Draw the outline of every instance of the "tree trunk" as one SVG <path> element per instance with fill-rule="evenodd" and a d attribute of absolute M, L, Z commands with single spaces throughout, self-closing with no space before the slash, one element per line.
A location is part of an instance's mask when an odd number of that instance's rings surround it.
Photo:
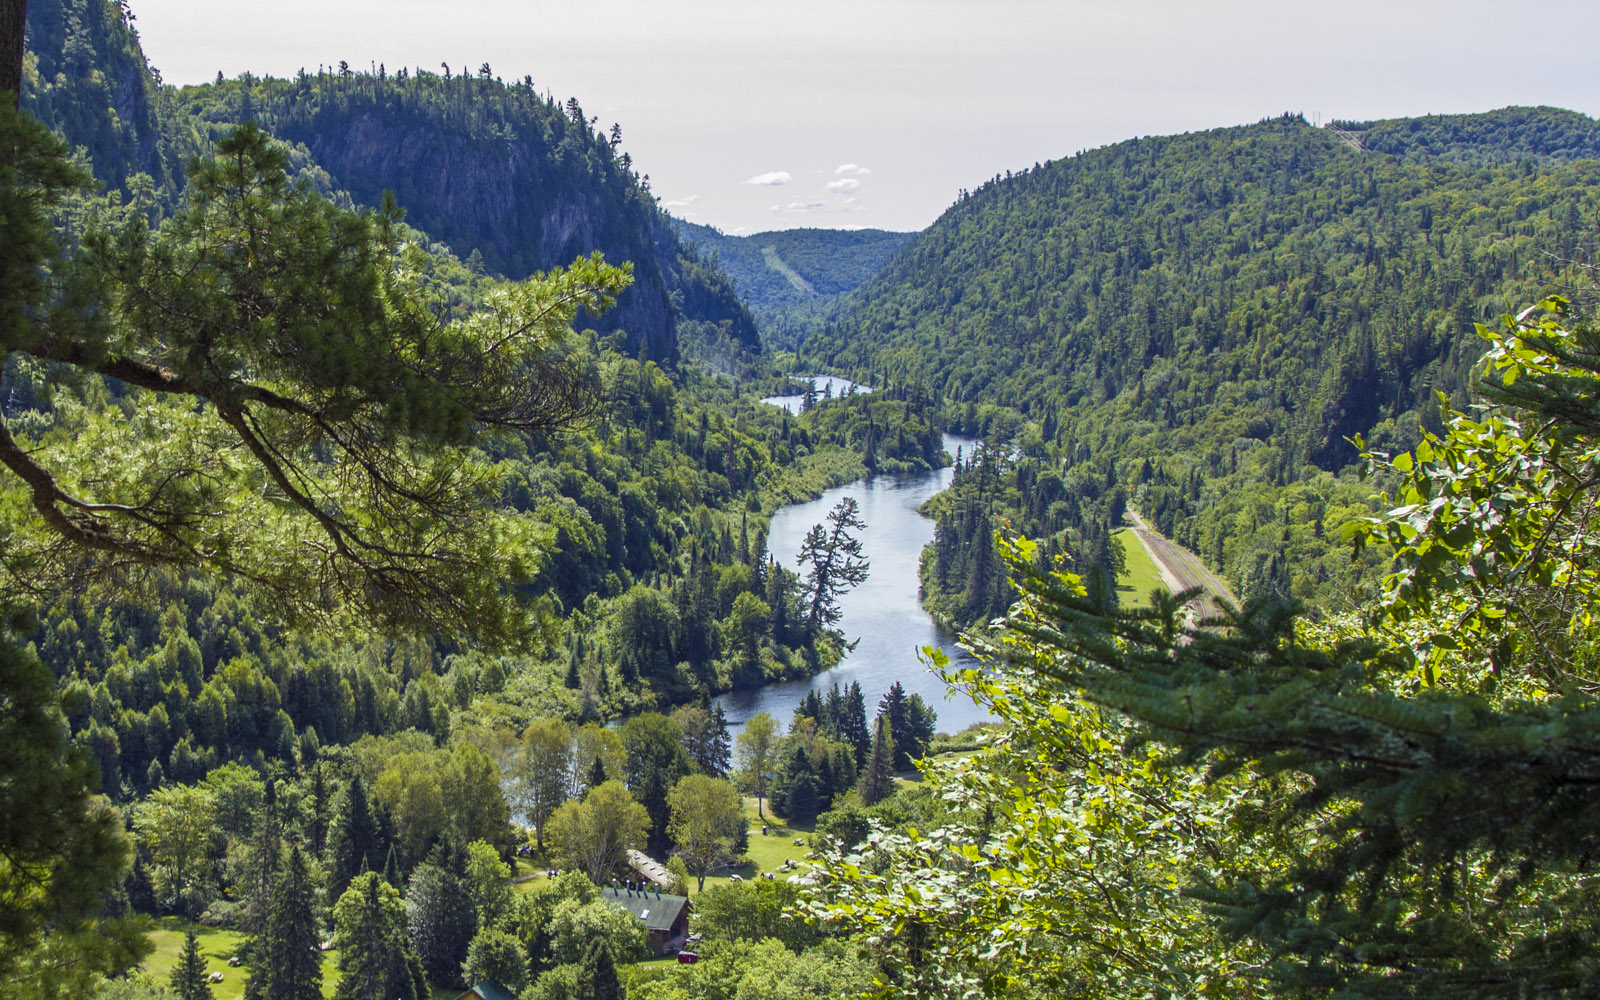
<path fill-rule="evenodd" d="M 19 102 L 22 76 L 27 0 L 0 0 L 0 94 L 10 94 L 8 99 L 14 107 Z"/>

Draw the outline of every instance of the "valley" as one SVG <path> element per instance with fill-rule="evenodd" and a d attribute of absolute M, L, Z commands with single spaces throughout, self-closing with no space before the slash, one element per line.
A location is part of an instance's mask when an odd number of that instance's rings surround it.
<path fill-rule="evenodd" d="M 0 100 L 0 212 L 7 243 L 0 300 L 0 996 L 111 1000 L 457 998 L 470 987 L 524 1000 L 751 1000 L 758 997 L 1579 997 L 1595 978 L 1596 599 L 1597 288 L 1588 252 L 1600 212 L 1600 121 L 1548 106 L 1321 124 L 1301 114 L 1114 142 L 978 180 L 920 232 L 799 227 L 738 236 L 673 216 L 622 136 L 573 98 L 480 69 L 337 65 L 174 86 L 146 61 L 132 2 L 27 0 L 15 106 Z M 856 162 L 794 171 L 731 166 L 780 222 L 858 209 L 878 174 Z M 1180 609 L 1149 593 L 1200 591 Z"/>

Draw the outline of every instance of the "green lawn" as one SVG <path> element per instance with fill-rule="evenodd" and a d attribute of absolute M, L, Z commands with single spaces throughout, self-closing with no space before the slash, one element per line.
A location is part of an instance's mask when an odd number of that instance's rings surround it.
<path fill-rule="evenodd" d="M 222 972 L 223 982 L 211 984 L 215 1000 L 242 1000 L 248 970 L 247 966 L 230 967 L 226 960 L 236 953 L 243 937 L 238 932 L 200 925 L 179 917 L 164 917 L 158 919 L 150 938 L 155 949 L 142 966 L 162 984 L 168 980 L 181 952 L 187 930 L 192 926 L 197 931 L 208 972 Z M 325 998 L 332 997 L 338 978 L 337 966 L 338 952 L 330 950 L 322 955 L 322 993 Z M 453 1000 L 461 993 L 457 990 L 434 988 L 430 1000 Z"/>
<path fill-rule="evenodd" d="M 1167 589 L 1154 562 L 1131 529 L 1124 528 L 1114 533 L 1114 537 L 1121 540 L 1125 557 L 1125 569 L 1118 579 L 1119 600 L 1122 606 L 1132 608 L 1150 607 L 1149 595 L 1152 589 L 1165 592 Z"/>
<path fill-rule="evenodd" d="M 208 972 L 222 972 L 224 980 L 211 986 L 216 1000 L 239 1000 L 243 995 L 247 970 L 244 966 L 229 967 L 226 960 L 237 952 L 243 937 L 238 932 L 200 925 L 179 917 L 158 918 L 150 939 L 155 948 L 142 967 L 163 983 L 168 980 L 181 952 L 187 930 L 192 927 L 197 931 Z M 325 978 L 332 968 L 331 963 L 325 962 Z M 331 995 L 331 986 L 325 985 L 325 995 Z"/>

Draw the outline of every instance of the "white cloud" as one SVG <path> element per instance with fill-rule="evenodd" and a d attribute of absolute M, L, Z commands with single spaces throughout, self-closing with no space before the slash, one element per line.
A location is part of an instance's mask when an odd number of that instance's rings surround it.
<path fill-rule="evenodd" d="M 761 186 L 780 186 L 788 183 L 793 179 L 791 174 L 786 171 L 774 171 L 752 176 L 743 182 L 748 185 Z"/>
<path fill-rule="evenodd" d="M 771 212 L 786 214 L 805 214 L 826 208 L 823 202 L 803 202 L 795 201 L 782 206 L 775 204 L 771 206 Z"/>
<path fill-rule="evenodd" d="M 840 164 L 834 171 L 835 175 L 847 175 L 862 176 L 872 173 L 870 169 L 854 163 Z"/>
<path fill-rule="evenodd" d="M 858 179 L 852 178 L 842 178 L 830 182 L 825 185 L 826 189 L 831 192 L 840 193 L 854 191 L 859 188 L 861 183 Z"/>
<path fill-rule="evenodd" d="M 691 207 L 700 199 L 700 195 L 691 195 L 684 198 L 663 202 L 663 207 L 669 210 L 678 210 L 687 209 Z"/>

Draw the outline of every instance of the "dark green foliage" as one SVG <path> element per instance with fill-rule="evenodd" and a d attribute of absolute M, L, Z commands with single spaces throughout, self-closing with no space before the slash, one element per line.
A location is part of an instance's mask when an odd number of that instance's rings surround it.
<path fill-rule="evenodd" d="M 494 927 L 485 927 L 472 939 L 462 971 L 463 980 L 470 985 L 489 980 L 497 982 L 514 996 L 520 993 L 529 982 L 528 959 L 522 943 L 511 933 Z"/>
<path fill-rule="evenodd" d="M 186 932 L 183 947 L 170 977 L 169 984 L 180 1000 L 213 1000 L 214 995 L 207 977 L 206 965 L 196 932 L 191 928 Z"/>
<path fill-rule="evenodd" d="M 367 794 L 366 785 L 360 775 L 356 773 L 335 803 L 333 818 L 328 837 L 328 900 L 337 901 L 354 878 L 363 872 L 381 870 L 387 846 L 383 840 Z"/>
<path fill-rule="evenodd" d="M 259 967 L 263 947 L 269 946 L 269 929 L 279 883 L 293 876 L 282 870 L 282 825 L 276 802 L 275 782 L 266 783 L 264 800 L 256 805 L 253 836 L 249 846 L 244 877 L 240 881 L 244 899 L 238 922 L 240 931 L 247 937 L 246 952 Z"/>
<path fill-rule="evenodd" d="M 408 881 L 405 894 L 411 945 L 429 980 L 439 985 L 455 988 L 462 986 L 461 977 L 469 946 L 477 932 L 476 918 L 464 879 L 448 867 L 449 854 L 436 851 L 433 857 L 415 870 Z"/>
<path fill-rule="evenodd" d="M 1476 165 L 1513 163 L 1520 160 L 1565 161 L 1600 158 L 1600 128 L 1593 119 L 1573 111 L 1544 106 L 1538 107 L 1509 107 L 1479 114 L 1431 115 L 1424 117 L 1362 122 L 1336 121 L 1331 125 L 1354 136 L 1364 149 L 1416 161 L 1441 160 Z"/>
<path fill-rule="evenodd" d="M 859 515 L 859 502 L 852 497 L 843 497 L 827 515 L 827 525 L 816 524 L 803 540 L 798 561 L 807 567 L 805 586 L 806 625 L 814 634 L 833 627 L 842 615 L 838 598 L 865 580 L 869 571 L 869 562 L 863 557 L 860 539 L 853 534 L 867 527 Z"/>
<path fill-rule="evenodd" d="M 405 908 L 397 892 L 373 872 L 357 878 L 335 906 L 335 944 L 340 950 L 339 966 L 341 977 L 334 993 L 336 1000 L 372 1000 L 379 997 L 400 1000 L 416 1000 L 427 995 L 426 980 L 421 980 L 421 968 L 407 941 Z"/>
<path fill-rule="evenodd" d="M 862 804 L 869 806 L 874 805 L 891 794 L 894 788 L 894 775 L 897 753 L 888 716 L 881 713 L 876 719 L 874 736 L 870 751 L 862 768 L 857 788 Z"/>
<path fill-rule="evenodd" d="M 252 965 L 245 992 L 248 1000 L 305 1000 L 321 996 L 321 955 L 315 892 L 300 845 L 291 844 L 287 857 L 273 886 L 270 911 L 264 927 L 252 946 Z"/>
<path fill-rule="evenodd" d="M 797 743 L 782 762 L 773 780 L 771 802 L 774 812 L 796 823 L 807 824 L 813 821 L 822 807 L 823 789 L 816 764 L 803 744 Z"/>
<path fill-rule="evenodd" d="M 669 843 L 667 828 L 670 817 L 668 794 L 678 780 L 692 772 L 692 763 L 682 744 L 680 730 L 670 719 L 657 713 L 646 713 L 627 720 L 619 730 L 627 763 L 626 787 L 636 801 L 645 807 L 650 817 L 648 852 L 657 857 L 665 856 Z"/>
<path fill-rule="evenodd" d="M 603 941 L 597 943 L 591 948 L 584 973 L 580 981 L 580 995 L 586 1000 L 624 1000 L 625 993 L 620 983 L 610 949 Z"/>
<path fill-rule="evenodd" d="M 246 102 L 252 118 L 276 136 L 303 145 L 333 187 L 347 191 L 359 204 L 377 206 L 390 190 L 413 223 L 465 257 L 476 251 L 490 272 L 520 278 L 601 250 L 612 261 L 632 263 L 635 282 L 608 317 L 589 319 L 601 329 L 626 331 L 628 352 L 668 364 L 677 357 L 676 316 L 722 328 L 736 344 L 758 350 L 754 323 L 723 278 L 684 247 L 629 162 L 580 116 L 570 115 L 526 84 L 463 76 L 452 80 L 421 70 L 401 76 L 305 74 L 294 80 L 246 77 L 209 86 L 184 88 L 177 97 L 179 112 L 205 131 L 242 120 Z M 447 186 L 439 182 L 445 175 L 459 180 Z"/>
<path fill-rule="evenodd" d="M 0 856 L 6 860 L 0 866 L 0 980 L 43 987 L 28 966 L 29 954 L 48 938 L 90 933 L 115 939 L 110 923 L 100 919 L 106 897 L 121 876 L 129 855 L 119 816 L 93 794 L 99 774 L 86 751 L 68 746 L 62 702 L 48 669 L 11 637 L 17 621 L 0 622 Z M 85 969 L 68 972 L 79 975 L 112 970 L 139 957 L 135 954 L 84 954 Z"/>
<path fill-rule="evenodd" d="M 24 62 L 22 108 L 62 136 L 71 148 L 83 147 L 97 176 L 109 186 L 146 201 L 164 194 L 170 201 L 181 185 L 183 159 L 191 150 L 180 147 L 164 129 L 158 85 L 144 59 L 126 6 L 95 0 L 35 0 L 27 5 L 27 50 L 33 58 Z"/>
<path fill-rule="evenodd" d="M 1385 451 L 1405 446 L 1434 415 L 1436 390 L 1462 401 L 1477 348 L 1471 323 L 1499 313 L 1506 298 L 1534 297 L 1579 277 L 1559 261 L 1590 240 L 1600 168 L 1591 160 L 1467 166 L 1446 161 L 1445 150 L 1417 163 L 1353 149 L 1334 135 L 1291 117 L 1238 128 L 1125 142 L 991 181 L 960 200 L 852 297 L 848 313 L 804 343 L 801 364 L 821 364 L 876 385 L 922 383 L 938 394 L 954 427 L 1022 448 L 1023 457 L 1054 446 L 1067 476 L 1098 475 L 1098 487 L 1065 482 L 1032 520 L 1048 553 L 1065 552 L 1081 570 L 1106 556 L 1115 487 L 1162 532 L 1197 552 L 1236 586 L 1285 574 L 1296 598 L 1341 597 L 1373 574 L 1365 564 L 1351 565 L 1337 543 L 1337 525 L 1364 506 L 1368 490 L 1335 476 L 1355 465 L 1354 432 Z M 1544 148 L 1554 127 L 1593 134 L 1594 123 L 1555 115 L 1496 114 L 1449 123 L 1474 143 Z M 997 611 L 999 587 L 968 591 L 961 568 L 992 583 L 1002 578 L 975 548 L 941 589 L 958 596 L 944 614 L 969 624 Z M 947 512 L 981 541 L 987 508 Z"/>
<path fill-rule="evenodd" d="M 936 730 L 936 713 L 916 694 L 907 697 L 901 684 L 896 681 L 879 703 L 879 717 L 887 722 L 893 746 L 893 769 L 898 772 L 911 769 L 912 761 L 923 757 Z"/>

